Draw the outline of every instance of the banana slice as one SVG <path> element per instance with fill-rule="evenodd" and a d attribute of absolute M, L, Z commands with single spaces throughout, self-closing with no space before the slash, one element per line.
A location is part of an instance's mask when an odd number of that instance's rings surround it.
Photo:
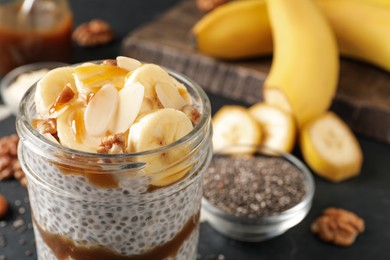
<path fill-rule="evenodd" d="M 119 91 L 118 107 L 111 124 L 109 128 L 110 132 L 114 134 L 124 132 L 128 130 L 138 115 L 139 114 L 144 97 L 144 86 L 139 82 L 131 84 L 126 84 L 124 88 Z"/>
<path fill-rule="evenodd" d="M 312 169 L 319 175 L 329 180 L 336 182 L 342 181 L 359 174 L 362 164 L 363 156 L 360 146 L 353 133 L 345 123 L 335 114 L 331 112 L 327 112 L 305 125 L 302 130 L 300 140 L 301 149 L 305 160 Z"/>
<path fill-rule="evenodd" d="M 76 85 L 79 93 L 84 100 L 88 100 L 88 96 L 92 93 L 96 93 L 99 89 L 101 87 L 106 84 L 111 84 L 115 86 L 118 90 L 124 87 L 126 77 L 129 72 L 128 71 L 117 66 L 106 65 L 90 64 L 80 65 L 74 69 L 74 76 Z"/>
<path fill-rule="evenodd" d="M 256 120 L 261 126 L 263 130 L 263 138 L 262 145 L 273 149 L 277 151 L 290 152 L 294 146 L 296 131 L 296 129 L 293 117 L 278 108 L 265 103 L 258 103 L 249 108 L 249 112 Z"/>
<path fill-rule="evenodd" d="M 118 102 L 118 92 L 114 85 L 107 84 L 102 87 L 96 93 L 90 101 L 86 107 L 84 116 L 85 126 L 87 133 L 93 136 L 101 136 L 105 134 L 109 127 L 117 110 Z"/>
<path fill-rule="evenodd" d="M 84 112 L 85 108 L 80 104 L 72 106 L 63 113 L 57 117 L 57 134 L 60 142 L 63 146 L 77 150 L 96 153 L 96 150 L 101 141 L 101 137 L 94 137 L 87 135 L 85 129 L 84 116 Z"/>
<path fill-rule="evenodd" d="M 70 67 L 59 67 L 61 68 L 56 68 L 48 72 L 37 84 L 35 95 L 35 102 L 37 111 L 39 115 L 43 118 L 47 118 L 51 117 L 49 110 L 58 97 L 61 92 L 68 83 L 71 88 L 77 95 L 77 90 L 73 76 L 74 69 Z"/>
<path fill-rule="evenodd" d="M 139 61 L 138 60 L 123 56 L 119 56 L 116 58 L 117 64 L 117 66 L 130 72 L 138 68 L 143 64 Z"/>
<path fill-rule="evenodd" d="M 176 107 L 183 104 L 186 105 L 189 94 L 184 90 L 182 85 L 176 81 L 163 69 L 159 66 L 154 64 L 145 64 L 133 71 L 127 81 L 127 82 L 132 83 L 138 82 L 142 84 L 145 88 L 144 101 L 141 108 L 142 114 L 152 110 L 161 108 L 165 107 L 164 104 L 168 107 L 173 107 L 177 109 L 182 109 Z"/>
<path fill-rule="evenodd" d="M 188 134 L 193 128 L 192 123 L 188 117 L 182 112 L 178 110 L 170 108 L 165 108 L 153 111 L 144 115 L 135 122 L 130 128 L 128 142 L 128 152 L 141 152 L 156 149 L 170 144 L 178 140 Z M 151 180 L 151 184 L 157 186 L 166 185 L 165 177 L 166 177 L 178 174 L 177 179 L 179 176 L 184 176 L 183 167 L 172 167 L 172 164 L 177 163 L 184 155 L 188 153 L 188 147 L 177 147 L 177 148 L 158 155 L 143 156 L 143 157 L 139 159 L 148 164 L 145 169 L 148 174 L 152 176 Z M 157 174 L 158 178 L 153 179 L 153 174 Z M 171 181 L 176 178 L 171 177 Z"/>
<path fill-rule="evenodd" d="M 256 147 L 254 146 L 261 144 L 262 131 L 260 126 L 251 115 L 246 108 L 240 106 L 228 105 L 221 108 L 215 115 L 212 120 L 213 130 L 213 145 L 214 151 L 232 154 L 237 153 L 243 154 L 244 153 L 250 154 L 256 151 Z"/>
<path fill-rule="evenodd" d="M 186 102 L 186 103 L 190 105 L 193 104 L 193 101 L 191 96 L 188 91 L 186 87 L 175 79 L 176 78 L 171 77 L 176 88 L 178 89 L 179 93 Z"/>

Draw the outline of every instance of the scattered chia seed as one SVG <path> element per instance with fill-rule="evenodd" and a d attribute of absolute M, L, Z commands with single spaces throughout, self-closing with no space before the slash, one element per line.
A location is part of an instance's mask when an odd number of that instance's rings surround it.
<path fill-rule="evenodd" d="M 303 198 L 307 191 L 304 177 L 296 167 L 283 159 L 278 157 L 269 157 L 257 156 L 253 157 L 235 156 L 214 156 L 213 161 L 204 176 L 204 197 L 212 204 L 223 211 L 229 214 L 251 218 L 274 215 L 284 211 L 298 204 Z"/>

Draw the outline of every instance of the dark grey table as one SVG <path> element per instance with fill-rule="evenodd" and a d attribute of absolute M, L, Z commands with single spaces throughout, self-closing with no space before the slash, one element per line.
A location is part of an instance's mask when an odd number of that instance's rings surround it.
<path fill-rule="evenodd" d="M 199 259 L 309 259 L 359 259 L 390 259 L 390 146 L 359 137 L 360 143 L 363 149 L 365 161 L 360 176 L 339 184 L 330 183 L 320 178 L 315 177 L 316 190 L 312 208 L 308 216 L 299 224 L 282 235 L 271 240 L 259 243 L 243 243 L 226 238 L 215 231 L 205 222 L 201 226 L 199 249 Z M 112 58 L 119 54 L 121 39 L 138 26 L 158 16 L 162 12 L 175 4 L 178 0 L 150 0 L 146 1 L 124 0 L 113 0 L 109 1 L 99 0 L 70 0 L 76 25 L 94 18 L 100 18 L 109 22 L 116 32 L 117 38 L 115 42 L 107 46 L 91 49 L 85 49 L 76 47 L 73 59 L 73 63 L 89 60 Z M 7 259 L 14 260 L 37 259 L 33 238 L 27 192 L 17 181 L 0 182 L 0 192 L 6 196 L 11 206 L 11 210 L 6 219 L 0 222 L 0 260 Z M 340 248 L 323 243 L 310 233 L 310 223 L 328 206 L 340 207 L 354 211 L 366 220 L 366 230 L 351 248 Z M 15 117 L 10 117 L 0 122 L 0 137 L 10 134 L 15 133 Z M 221 97 L 209 94 L 212 103 L 213 111 L 217 111 L 223 104 L 243 104 Z M 300 151 L 295 149 L 294 154 L 300 157 Z"/>

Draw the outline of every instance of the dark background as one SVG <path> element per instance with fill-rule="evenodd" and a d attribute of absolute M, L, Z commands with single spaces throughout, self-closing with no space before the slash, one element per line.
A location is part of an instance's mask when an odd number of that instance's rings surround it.
<path fill-rule="evenodd" d="M 316 191 L 313 202 L 313 206 L 307 217 L 302 222 L 279 237 L 260 243 L 242 243 L 227 238 L 214 231 L 206 222 L 201 225 L 199 248 L 199 259 L 339 259 L 390 259 L 390 146 L 372 141 L 359 136 L 359 141 L 363 149 L 365 161 L 360 176 L 338 184 L 331 183 L 315 176 Z M 73 63 L 91 60 L 114 58 L 120 53 L 121 41 L 126 35 L 139 26 L 157 17 L 163 12 L 179 1 L 175 0 L 149 0 L 145 1 L 127 0 L 69 0 L 74 16 L 75 26 L 95 18 L 101 18 L 111 24 L 117 36 L 115 41 L 109 45 L 91 49 L 80 48 L 76 46 L 73 58 Z M 0 182 L 0 192 L 8 199 L 11 209 L 5 220 L 0 220 L 0 260 L 7 259 L 36 259 L 27 195 L 27 191 L 19 185 L 17 181 Z M 356 242 L 351 248 L 341 248 L 321 242 L 310 231 L 310 224 L 325 208 L 330 206 L 341 207 L 355 212 L 366 221 L 366 231 L 358 237 Z M 15 133 L 15 118 L 11 117 L 0 122 L 0 137 L 10 134 Z M 214 95 L 209 93 L 214 113 L 224 104 L 236 104 L 247 105 Z M 294 154 L 300 157 L 300 151 L 295 149 Z"/>

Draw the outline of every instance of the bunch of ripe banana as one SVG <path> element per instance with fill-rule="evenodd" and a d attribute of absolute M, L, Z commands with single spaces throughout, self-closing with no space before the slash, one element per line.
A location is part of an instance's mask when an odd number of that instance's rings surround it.
<path fill-rule="evenodd" d="M 263 87 L 265 103 L 252 108 L 247 111 L 233 107 L 219 111 L 214 117 L 214 147 L 220 147 L 235 143 L 245 143 L 264 144 L 276 149 L 289 152 L 292 148 L 295 137 L 295 130 L 298 130 L 301 149 L 305 160 L 316 173 L 333 181 L 340 181 L 356 175 L 360 172 L 363 158 L 361 149 L 353 133 L 342 120 L 328 110 L 336 91 L 339 74 L 339 54 L 369 62 L 390 72 L 390 0 L 243 0 L 225 3 L 207 14 L 192 29 L 198 51 L 217 58 L 232 59 L 263 56 L 273 53 L 272 67 Z M 277 115 L 264 111 L 278 110 Z M 248 134 L 248 129 L 252 129 L 252 134 Z M 289 122 L 295 123 L 293 128 Z"/>

